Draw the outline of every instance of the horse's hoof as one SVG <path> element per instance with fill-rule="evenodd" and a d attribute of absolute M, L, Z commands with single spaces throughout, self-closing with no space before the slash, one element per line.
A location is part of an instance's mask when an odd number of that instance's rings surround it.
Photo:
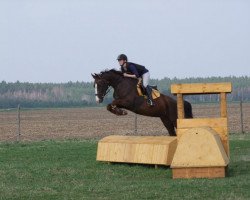
<path fill-rule="evenodd" d="M 117 112 L 115 114 L 119 116 L 126 115 L 128 114 L 127 111 L 120 109 L 115 111 Z"/>

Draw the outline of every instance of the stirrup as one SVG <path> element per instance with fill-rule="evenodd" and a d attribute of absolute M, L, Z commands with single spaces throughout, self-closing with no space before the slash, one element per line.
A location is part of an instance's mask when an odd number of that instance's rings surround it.
<path fill-rule="evenodd" d="M 153 106 L 155 105 L 153 101 L 149 98 L 147 100 L 148 105 Z"/>

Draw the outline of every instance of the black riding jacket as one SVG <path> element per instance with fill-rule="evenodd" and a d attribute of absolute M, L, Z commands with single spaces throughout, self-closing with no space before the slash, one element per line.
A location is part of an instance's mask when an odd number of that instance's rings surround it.
<path fill-rule="evenodd" d="M 148 71 L 144 66 L 137 64 L 129 62 L 128 61 L 126 67 L 121 67 L 121 71 L 124 73 L 128 72 L 133 74 L 136 75 L 137 78 L 142 77 L 142 75 L 148 72 Z"/>

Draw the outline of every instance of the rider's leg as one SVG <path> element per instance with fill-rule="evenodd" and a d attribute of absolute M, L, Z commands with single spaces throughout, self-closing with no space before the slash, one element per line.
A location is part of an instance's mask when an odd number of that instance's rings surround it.
<path fill-rule="evenodd" d="M 148 102 L 150 106 L 154 106 L 154 104 L 152 96 L 152 89 L 148 86 L 149 82 L 150 76 L 149 72 L 148 72 L 142 75 L 143 82 L 143 85 L 146 90 L 147 95 L 148 99 Z"/>
<path fill-rule="evenodd" d="M 148 72 L 144 74 L 143 73 L 142 78 L 144 88 L 146 88 L 148 86 L 150 77 L 150 73 Z"/>

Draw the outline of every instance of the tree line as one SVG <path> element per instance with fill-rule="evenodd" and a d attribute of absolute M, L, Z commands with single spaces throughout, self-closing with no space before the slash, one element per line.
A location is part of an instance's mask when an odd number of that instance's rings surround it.
<path fill-rule="evenodd" d="M 58 83 L 43 83 L 13 82 L 2 81 L 0 84 L 0 109 L 11 108 L 15 108 L 19 103 L 24 107 L 30 108 L 45 107 L 77 107 L 96 106 L 94 91 L 93 82 L 78 82 Z M 239 77 L 229 76 L 231 77 L 219 77 L 197 78 L 189 78 L 181 79 L 175 78 L 151 79 L 151 85 L 157 85 L 159 90 L 164 94 L 171 95 L 170 88 L 171 84 L 176 83 L 191 83 L 214 82 L 232 82 L 233 88 L 233 92 L 228 95 L 228 101 L 250 101 L 250 77 L 245 76 Z M 193 96 L 188 96 L 185 98 L 193 103 L 212 102 L 220 101 L 218 95 L 197 95 Z M 107 96 L 104 102 L 101 106 L 113 100 L 112 90 Z"/>

